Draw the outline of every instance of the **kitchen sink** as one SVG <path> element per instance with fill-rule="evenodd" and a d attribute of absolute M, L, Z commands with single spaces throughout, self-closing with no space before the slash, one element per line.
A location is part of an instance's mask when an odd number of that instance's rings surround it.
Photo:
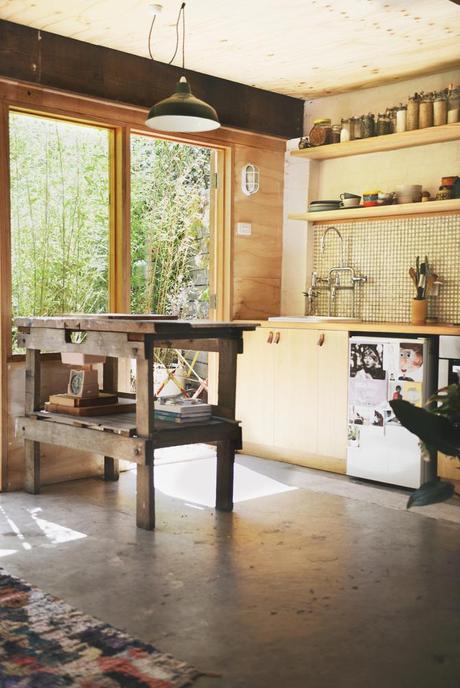
<path fill-rule="evenodd" d="M 277 316 L 275 317 L 269 317 L 268 320 L 273 321 L 295 322 L 316 323 L 316 322 L 347 321 L 357 322 L 360 319 L 348 317 L 332 316 Z"/>

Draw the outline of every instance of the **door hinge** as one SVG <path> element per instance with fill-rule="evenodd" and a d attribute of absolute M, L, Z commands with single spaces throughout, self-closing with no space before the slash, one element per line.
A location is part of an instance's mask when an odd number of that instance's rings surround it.
<path fill-rule="evenodd" d="M 209 308 L 214 310 L 217 306 L 217 295 L 215 294 L 210 294 L 209 299 Z"/>

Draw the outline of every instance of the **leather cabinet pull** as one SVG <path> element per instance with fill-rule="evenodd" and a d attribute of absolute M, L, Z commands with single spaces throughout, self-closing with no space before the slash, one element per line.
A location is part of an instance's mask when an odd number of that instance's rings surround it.
<path fill-rule="evenodd" d="M 274 340 L 275 345 L 276 344 L 278 344 L 280 340 L 280 332 L 278 332 L 280 331 L 276 332 Z"/>
<path fill-rule="evenodd" d="M 319 337 L 317 342 L 318 346 L 322 347 L 325 341 L 325 334 L 323 333 L 321 333 Z"/>
<path fill-rule="evenodd" d="M 266 340 L 268 344 L 272 344 L 273 342 L 273 333 L 271 330 L 268 335 L 267 340 Z"/>

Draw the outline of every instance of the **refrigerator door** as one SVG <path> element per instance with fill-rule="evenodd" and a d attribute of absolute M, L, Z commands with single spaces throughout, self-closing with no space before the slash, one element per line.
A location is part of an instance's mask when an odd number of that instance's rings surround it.
<path fill-rule="evenodd" d="M 401 426 L 395 417 L 389 405 L 390 399 L 405 399 L 421 407 L 432 392 L 430 381 L 430 341 L 425 339 L 404 340 L 392 338 L 355 337 L 350 339 L 350 368 L 348 402 L 348 426 L 347 475 L 414 488 L 419 487 L 422 481 L 422 459 L 418 438 Z"/>

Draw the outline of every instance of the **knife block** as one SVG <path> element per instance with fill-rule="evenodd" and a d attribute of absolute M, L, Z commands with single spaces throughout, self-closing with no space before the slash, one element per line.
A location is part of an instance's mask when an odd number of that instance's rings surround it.
<path fill-rule="evenodd" d="M 423 325 L 426 323 L 427 313 L 427 299 L 412 299 L 411 320 L 412 325 Z"/>

